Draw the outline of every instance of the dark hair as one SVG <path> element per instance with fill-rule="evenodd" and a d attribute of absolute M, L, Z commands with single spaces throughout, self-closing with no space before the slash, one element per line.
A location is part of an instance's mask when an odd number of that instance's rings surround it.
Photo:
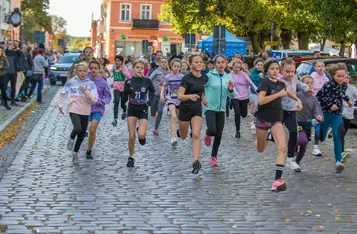
<path fill-rule="evenodd" d="M 190 64 L 192 64 L 193 60 L 193 58 L 198 57 L 199 57 L 203 60 L 202 56 L 200 55 L 202 54 L 191 54 L 188 58 L 189 65 Z"/>
<path fill-rule="evenodd" d="M 101 68 L 101 67 L 100 63 L 96 60 L 92 60 L 89 64 L 89 68 L 92 64 L 97 64 L 99 69 Z"/>
<path fill-rule="evenodd" d="M 214 65 L 214 61 L 213 60 L 209 60 L 207 63 L 207 65 L 210 64 Z"/>
<path fill-rule="evenodd" d="M 287 58 L 283 60 L 281 64 L 281 67 L 284 67 L 286 65 L 292 65 L 296 66 L 296 64 L 294 60 L 290 58 Z"/>
<path fill-rule="evenodd" d="M 319 51 L 315 51 L 314 50 L 313 55 L 319 54 L 317 53 L 322 53 Z"/>
<path fill-rule="evenodd" d="M 94 52 L 93 48 L 89 46 L 87 47 L 85 47 L 83 51 L 84 54 L 87 49 L 91 49 L 92 51 L 93 52 Z"/>
<path fill-rule="evenodd" d="M 155 54 L 156 56 L 158 52 L 159 53 L 163 54 L 164 53 L 160 50 L 159 50 L 158 51 L 157 50 Z"/>
<path fill-rule="evenodd" d="M 265 60 L 261 58 L 257 58 L 256 60 L 255 58 L 253 65 L 256 66 L 256 64 L 260 62 L 264 63 Z"/>
<path fill-rule="evenodd" d="M 26 49 L 27 53 L 29 53 L 33 50 L 32 49 L 31 47 L 27 47 L 27 51 Z"/>
<path fill-rule="evenodd" d="M 226 62 L 227 64 L 228 61 L 226 57 L 224 55 L 220 54 L 216 56 L 215 55 L 214 61 L 213 59 L 215 65 L 217 61 L 218 59 L 219 58 L 223 58 Z"/>
<path fill-rule="evenodd" d="M 119 59 L 123 64 L 124 61 L 124 57 L 121 55 L 116 55 L 115 58 L 115 60 Z"/>
<path fill-rule="evenodd" d="M 280 68 L 279 62 L 277 60 L 273 59 L 267 59 L 264 64 L 263 66 L 264 70 L 264 74 L 265 76 L 270 66 L 274 63 L 278 64 Z"/>

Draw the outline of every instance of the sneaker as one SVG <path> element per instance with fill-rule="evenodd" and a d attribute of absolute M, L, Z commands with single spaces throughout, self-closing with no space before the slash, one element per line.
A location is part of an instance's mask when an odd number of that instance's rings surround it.
<path fill-rule="evenodd" d="M 74 143 L 74 139 L 73 141 L 70 137 L 67 144 L 67 149 L 71 151 L 73 150 Z"/>
<path fill-rule="evenodd" d="M 146 137 L 143 139 L 139 139 L 140 146 L 141 145 L 145 145 L 146 143 Z"/>
<path fill-rule="evenodd" d="M 157 129 L 153 131 L 153 134 L 156 136 L 160 135 L 159 134 L 158 130 Z"/>
<path fill-rule="evenodd" d="M 74 165 L 79 165 L 78 156 L 78 152 L 74 152 L 73 150 L 72 155 L 72 161 Z"/>
<path fill-rule="evenodd" d="M 271 190 L 271 191 L 276 192 L 285 191 L 286 189 L 286 185 L 285 181 L 280 179 L 281 180 L 276 180 L 273 184 Z"/>
<path fill-rule="evenodd" d="M 116 127 L 117 127 L 117 120 L 115 119 L 112 123 L 113 126 Z"/>
<path fill-rule="evenodd" d="M 86 159 L 93 159 L 92 152 L 92 151 L 88 149 L 86 152 Z"/>
<path fill-rule="evenodd" d="M 135 161 L 133 157 L 130 157 L 128 158 L 127 167 L 134 167 Z"/>
<path fill-rule="evenodd" d="M 301 172 L 301 168 L 297 168 L 296 170 L 295 168 L 295 172 Z"/>
<path fill-rule="evenodd" d="M 336 165 L 335 171 L 336 173 L 340 173 L 344 170 L 344 166 L 341 162 L 337 162 Z"/>
<path fill-rule="evenodd" d="M 201 165 L 199 161 L 200 160 L 196 160 L 193 164 L 193 168 L 192 173 L 194 174 L 198 174 L 199 170 L 201 169 Z"/>
<path fill-rule="evenodd" d="M 256 129 L 255 122 L 251 122 L 250 125 L 251 123 L 251 128 L 252 134 L 256 134 Z"/>
<path fill-rule="evenodd" d="M 206 146 L 210 146 L 212 142 L 211 136 L 207 135 L 207 129 L 206 132 L 204 140 Z"/>
<path fill-rule="evenodd" d="M 124 119 L 125 121 L 127 114 L 126 113 L 123 113 L 121 117 L 123 121 Z"/>
<path fill-rule="evenodd" d="M 217 158 L 212 156 L 211 155 L 209 162 L 210 160 L 210 164 L 215 167 L 219 166 L 218 165 Z"/>
<path fill-rule="evenodd" d="M 85 134 L 85 137 L 88 137 L 89 133 L 87 131 Z"/>
<path fill-rule="evenodd" d="M 329 139 L 333 137 L 332 129 L 329 129 L 328 133 L 328 137 Z"/>
<path fill-rule="evenodd" d="M 349 157 L 350 159 L 350 153 L 348 152 L 342 152 L 342 158 L 341 162 L 344 163 L 346 162 Z"/>
<path fill-rule="evenodd" d="M 275 142 L 272 134 L 269 128 L 266 140 L 270 141 Z"/>
<path fill-rule="evenodd" d="M 172 146 L 176 146 L 178 142 L 176 138 L 174 137 L 172 137 L 171 140 L 171 144 Z"/>
<path fill-rule="evenodd" d="M 235 137 L 236 138 L 241 138 L 241 136 L 240 132 L 236 132 Z"/>
<path fill-rule="evenodd" d="M 286 166 L 289 167 L 294 170 L 296 169 L 300 169 L 300 166 L 295 162 L 294 158 L 287 158 L 286 162 Z"/>
<path fill-rule="evenodd" d="M 314 148 L 313 153 L 314 156 L 321 157 L 322 155 L 321 151 L 317 148 Z"/>

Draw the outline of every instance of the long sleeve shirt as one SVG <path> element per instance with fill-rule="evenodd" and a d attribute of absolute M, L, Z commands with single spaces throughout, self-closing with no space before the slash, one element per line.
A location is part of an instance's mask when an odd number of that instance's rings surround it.
<path fill-rule="evenodd" d="M 249 88 L 252 88 L 255 92 L 257 89 L 257 87 L 256 86 L 246 73 L 242 71 L 237 72 L 239 73 L 231 72 L 230 74 L 234 83 L 235 91 L 235 95 L 234 99 L 242 100 L 246 100 L 249 99 Z"/>
<path fill-rule="evenodd" d="M 125 104 L 129 99 L 129 108 L 134 109 L 141 109 L 144 107 L 150 106 L 155 90 L 151 80 L 147 78 L 143 77 L 142 78 L 134 77 L 130 79 L 125 81 L 123 98 L 122 100 Z"/>
<path fill-rule="evenodd" d="M 343 103 L 343 113 L 342 111 L 343 118 L 348 119 L 354 119 L 354 106 L 350 107 L 349 107 L 347 102 L 345 100 Z M 348 84 L 347 87 L 345 94 L 348 96 L 353 103 L 354 104 L 357 100 L 357 89 L 355 86 Z"/>
<path fill-rule="evenodd" d="M 297 112 L 296 111 L 297 121 L 302 122 L 311 122 L 311 120 L 318 116 L 323 116 L 321 107 L 316 97 L 312 95 L 303 92 L 299 92 L 298 91 L 297 96 L 301 101 L 303 105 L 303 109 L 301 111 Z"/>
<path fill-rule="evenodd" d="M 303 92 L 309 91 L 307 90 L 309 89 L 307 85 L 299 81 L 295 75 L 294 75 L 293 79 L 289 80 L 282 77 L 277 79 L 285 83 L 286 87 L 286 89 L 290 91 L 296 95 L 297 89 L 304 91 Z M 283 110 L 288 111 L 296 111 L 297 109 L 297 102 L 293 99 L 287 96 L 286 96 L 282 98 L 282 102 Z"/>
<path fill-rule="evenodd" d="M 323 112 L 333 113 L 336 114 L 340 114 L 342 113 L 343 105 L 343 100 L 347 102 L 350 100 L 349 96 L 345 93 L 347 88 L 347 84 L 343 83 L 340 86 L 334 79 L 324 84 L 320 91 L 318 92 L 316 97 L 317 97 L 320 103 Z M 333 112 L 330 108 L 334 105 L 335 105 L 339 108 Z"/>
<path fill-rule="evenodd" d="M 100 76 L 96 78 L 90 77 L 91 81 L 96 85 L 98 96 L 97 102 L 91 106 L 91 113 L 97 113 L 99 112 L 103 117 L 105 110 L 105 105 L 109 104 L 111 100 L 111 94 L 110 89 L 106 81 Z"/>
<path fill-rule="evenodd" d="M 164 72 L 160 67 L 153 71 L 149 77 L 149 78 L 152 82 L 153 85 L 155 89 L 155 94 L 156 96 L 160 96 L 161 86 L 162 88 L 165 76 L 169 74 L 169 71 L 167 70 Z"/>
<path fill-rule="evenodd" d="M 39 54 L 34 58 L 33 65 L 33 74 L 43 74 L 44 72 L 44 68 L 49 66 L 48 60 L 44 59 L 46 58 L 40 54 Z"/>
<path fill-rule="evenodd" d="M 312 73 L 311 76 L 313 78 L 314 82 L 314 95 L 316 96 L 318 92 L 322 87 L 325 83 L 329 81 L 328 77 L 325 74 L 325 72 L 322 76 L 320 75 L 316 72 L 316 71 Z"/>

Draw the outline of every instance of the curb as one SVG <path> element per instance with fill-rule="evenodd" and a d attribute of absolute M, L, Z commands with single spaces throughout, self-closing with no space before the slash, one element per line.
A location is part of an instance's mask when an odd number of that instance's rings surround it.
<path fill-rule="evenodd" d="M 17 120 L 19 116 L 21 116 L 30 106 L 36 102 L 36 97 L 35 95 L 32 99 L 23 106 L 16 112 L 14 114 L 1 124 L 0 125 L 0 134 L 5 130 L 6 130 L 8 126 Z M 46 94 L 49 88 L 48 87 L 44 89 L 42 93 L 43 95 Z"/>

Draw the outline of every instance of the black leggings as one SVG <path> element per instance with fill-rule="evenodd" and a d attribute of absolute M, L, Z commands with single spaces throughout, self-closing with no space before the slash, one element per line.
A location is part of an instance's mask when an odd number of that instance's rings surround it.
<path fill-rule="evenodd" d="M 6 104 L 7 106 L 7 96 L 6 92 L 7 88 L 5 77 L 6 76 L 0 76 L 0 87 L 2 98 L 5 106 Z"/>
<path fill-rule="evenodd" d="M 118 112 L 119 102 L 121 105 L 121 107 L 124 113 L 126 113 L 126 103 L 123 102 L 123 97 L 124 93 L 122 90 L 122 92 L 118 90 L 114 90 L 114 119 L 118 119 Z"/>
<path fill-rule="evenodd" d="M 342 141 L 342 152 L 344 152 L 345 148 L 345 137 L 348 131 L 351 120 L 349 119 L 347 119 L 343 118 L 344 134 L 342 138 L 341 137 Z"/>
<path fill-rule="evenodd" d="M 71 113 L 70 112 L 70 117 L 74 128 L 70 136 L 70 137 L 73 141 L 77 135 L 77 139 L 74 148 L 74 152 L 78 152 L 82 143 L 84 139 L 88 124 L 88 115 L 82 115 Z"/>
<path fill-rule="evenodd" d="M 283 124 L 287 127 L 289 134 L 288 147 L 288 151 L 287 155 L 289 158 L 293 158 L 296 150 L 298 134 L 297 127 L 296 111 L 285 111 L 284 109 L 283 120 Z"/>
<path fill-rule="evenodd" d="M 223 132 L 223 130 L 225 122 L 225 112 L 219 112 L 207 110 L 205 114 L 206 115 L 207 135 L 214 137 L 214 141 L 212 149 L 212 153 L 211 156 L 216 157 L 217 157 L 218 149 L 220 145 Z"/>
<path fill-rule="evenodd" d="M 240 119 L 241 117 L 245 118 L 247 116 L 248 112 L 248 107 L 249 99 L 244 100 L 232 99 L 231 98 L 231 102 L 233 106 L 235 114 L 235 118 L 236 132 L 240 132 Z"/>

